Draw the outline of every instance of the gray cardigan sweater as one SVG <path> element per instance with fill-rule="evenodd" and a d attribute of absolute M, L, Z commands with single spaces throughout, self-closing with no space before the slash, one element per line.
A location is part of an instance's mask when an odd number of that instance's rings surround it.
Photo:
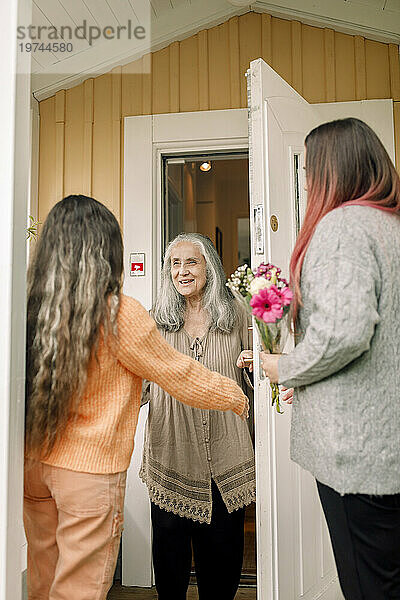
<path fill-rule="evenodd" d="M 400 217 L 371 207 L 350 206 L 338 208 L 326 215 L 317 226 L 304 260 L 301 281 L 302 305 L 298 319 L 299 342 L 290 354 L 282 356 L 278 364 L 280 384 L 296 388 L 293 404 L 291 436 L 291 458 L 321 481 L 341 493 L 391 494 L 400 492 Z"/>

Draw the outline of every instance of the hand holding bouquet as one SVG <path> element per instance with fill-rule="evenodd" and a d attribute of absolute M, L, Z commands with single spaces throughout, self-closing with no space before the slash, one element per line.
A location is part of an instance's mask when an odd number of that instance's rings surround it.
<path fill-rule="evenodd" d="M 282 335 L 282 321 L 288 312 L 293 296 L 288 283 L 281 275 L 281 270 L 270 263 L 266 264 L 262 263 L 257 269 L 255 273 L 246 265 L 240 266 L 231 276 L 228 280 L 227 285 L 232 291 L 246 306 L 246 310 L 254 316 L 264 351 L 271 353 L 279 353 L 281 349 Z M 270 383 L 272 391 L 272 405 L 276 405 L 277 412 L 281 413 L 279 401 L 279 387 L 277 383 Z"/>

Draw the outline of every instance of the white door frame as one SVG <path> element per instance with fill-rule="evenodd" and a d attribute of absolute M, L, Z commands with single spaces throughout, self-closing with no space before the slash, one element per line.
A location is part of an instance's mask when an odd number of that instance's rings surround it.
<path fill-rule="evenodd" d="M 152 305 L 157 287 L 161 264 L 162 156 L 185 153 L 242 150 L 248 150 L 247 109 L 225 110 L 129 117 L 124 118 L 124 194 L 123 219 L 125 254 L 124 260 L 125 274 L 124 292 L 138 299 L 148 310 Z M 274 508 L 275 486 L 274 459 L 265 443 L 274 432 L 271 408 L 256 407 L 255 419 L 260 425 L 256 430 L 256 441 L 255 448 L 257 468 L 257 489 L 263 491 L 257 495 L 257 530 L 260 542 L 257 546 L 259 600 L 265 600 L 259 592 L 269 590 L 271 597 L 277 597 L 276 583 L 277 579 L 277 526 Z M 151 562 L 151 529 L 149 503 L 147 490 L 138 477 L 143 444 L 143 435 L 147 412 L 143 407 L 140 415 L 135 441 L 135 450 L 128 476 L 126 503 L 122 574 L 124 585 L 151 586 L 153 582 Z M 389 99 L 374 101 L 344 103 L 337 108 L 339 118 L 343 109 L 349 115 L 364 118 L 367 122 L 380 103 L 390 103 Z M 146 273 L 144 277 L 129 277 L 129 255 L 134 252 L 144 252 L 146 256 Z M 383 131 L 376 130 L 393 156 L 393 129 L 392 124 Z M 329 111 L 328 105 L 324 104 L 320 112 Z M 336 118 L 327 113 L 326 119 Z M 321 113 L 321 122 L 325 119 Z"/>
<path fill-rule="evenodd" d="M 129 265 L 125 262 L 125 292 L 134 294 L 149 310 L 153 301 L 153 295 L 156 291 L 162 256 L 161 240 L 162 182 L 162 157 L 166 154 L 170 155 L 188 153 L 248 150 L 247 121 L 247 109 L 209 111 L 130 117 L 124 118 L 124 199 L 123 216 L 124 238 L 126 249 L 125 257 L 129 261 L 129 254 L 140 247 L 146 254 L 146 261 L 151 270 L 151 277 L 129 278 Z M 149 200 L 138 207 L 134 197 L 135 193 Z M 140 218 L 145 219 L 133 230 L 126 223 L 138 222 Z M 141 183 L 140 192 L 137 187 L 139 179 Z"/>
<path fill-rule="evenodd" d="M 31 0 L 9 0 L 0 4 L 0 20 L 2 24 L 2 35 L 0 39 L 2 90 L 0 97 L 0 190 L 2 214 L 2 233 L 0 237 L 0 304 L 1 324 L 0 367 L 0 536 L 0 600 L 21 599 L 21 572 L 23 564 L 23 540 L 22 517 L 23 475 L 24 406 L 25 388 L 24 382 L 25 364 L 26 231 L 30 165 L 30 54 L 17 52 L 16 31 L 18 23 L 31 23 Z"/>
<path fill-rule="evenodd" d="M 162 160 L 163 155 L 185 154 L 202 151 L 207 152 L 248 150 L 247 121 L 247 109 L 228 110 L 132 117 L 124 118 L 124 202 L 123 223 L 125 254 L 124 258 L 125 274 L 124 292 L 138 299 L 147 309 L 151 308 L 158 285 L 161 264 Z M 135 438 L 135 450 L 128 474 L 123 541 L 122 580 L 124 585 L 151 586 L 153 582 L 151 562 L 151 528 L 149 502 L 147 489 L 138 477 L 142 454 L 144 429 L 147 416 L 147 407 L 142 407 Z M 135 252 L 145 252 L 145 277 L 129 277 L 129 255 Z"/>

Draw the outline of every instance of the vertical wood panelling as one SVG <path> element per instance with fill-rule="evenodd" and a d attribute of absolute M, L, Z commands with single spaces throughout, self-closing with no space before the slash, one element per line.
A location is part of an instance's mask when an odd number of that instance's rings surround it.
<path fill-rule="evenodd" d="M 113 114 L 113 75 L 109 73 L 95 78 L 94 83 L 94 112 L 93 135 L 92 187 L 94 197 L 102 202 L 112 210 L 114 206 L 114 192 L 113 188 L 114 180 L 114 158 L 113 154 L 114 148 Z M 115 214 L 119 216 L 119 210 Z"/>
<path fill-rule="evenodd" d="M 142 114 L 145 115 L 152 114 L 153 109 L 152 106 L 152 55 L 151 53 L 142 57 L 142 70 L 143 74 L 142 93 Z"/>
<path fill-rule="evenodd" d="M 209 65 L 209 87 L 210 109 L 221 109 L 229 106 L 231 93 L 229 44 L 229 23 L 225 23 L 208 31 Z"/>
<path fill-rule="evenodd" d="M 135 115 L 139 115 L 143 114 L 143 59 L 138 59 L 122 67 L 122 116 Z"/>
<path fill-rule="evenodd" d="M 390 81 L 389 58 L 388 45 L 383 43 L 367 40 L 366 39 L 365 43 L 367 82 L 367 99 L 384 98 L 390 98 Z"/>
<path fill-rule="evenodd" d="M 367 98 L 366 83 L 366 68 L 365 45 L 365 39 L 360 36 L 355 36 L 354 40 L 355 60 L 355 76 L 356 96 L 356 100 L 361 100 Z"/>
<path fill-rule="evenodd" d="M 336 88 L 335 65 L 335 34 L 334 30 L 326 28 L 324 31 L 324 53 L 325 67 L 324 71 L 325 77 L 325 96 L 324 100 L 327 102 L 334 102 L 336 99 Z"/>
<path fill-rule="evenodd" d="M 209 95 L 210 93 L 210 78 L 211 76 L 210 57 L 208 31 L 202 31 L 197 35 L 198 47 L 198 73 L 199 81 L 198 79 L 199 91 L 199 110 L 208 110 L 212 102 Z"/>
<path fill-rule="evenodd" d="M 395 144 L 395 153 L 397 170 L 400 172 L 400 102 L 394 102 L 394 122 Z"/>
<path fill-rule="evenodd" d="M 179 104 L 179 43 L 175 42 L 170 46 L 169 61 L 169 66 L 170 80 L 169 84 L 170 90 L 170 112 L 179 112 L 180 109 Z"/>
<path fill-rule="evenodd" d="M 189 111 L 194 111 L 199 110 L 199 76 L 198 53 L 198 38 L 195 36 L 180 42 L 180 110 L 184 112 Z"/>
<path fill-rule="evenodd" d="M 84 189 L 84 142 L 85 136 L 81 134 L 84 127 L 84 114 L 85 110 L 84 93 L 84 83 L 66 91 L 65 122 L 65 157 L 63 169 L 64 169 L 64 195 L 82 193 Z"/>
<path fill-rule="evenodd" d="M 93 88 L 94 86 L 93 79 L 89 79 L 84 82 L 84 130 L 83 153 L 83 190 L 84 194 L 91 196 L 92 192 L 92 170 L 93 148 L 93 123 L 94 111 Z"/>
<path fill-rule="evenodd" d="M 355 79 L 354 39 L 355 37 L 340 33 L 335 32 L 335 58 L 336 94 L 336 101 L 348 101 L 357 99 L 355 90 L 356 86 Z"/>
<path fill-rule="evenodd" d="M 66 193 L 80 192 L 100 198 L 119 218 L 122 178 L 121 151 L 121 118 L 130 115 L 247 107 L 247 99 L 245 74 L 250 62 L 260 56 L 310 102 L 346 101 L 367 98 L 393 98 L 397 164 L 400 159 L 400 71 L 398 45 L 370 41 L 363 38 L 261 14 L 250 12 L 184 40 L 98 77 L 90 79 L 66 92 L 62 91 L 40 103 L 39 210 L 39 217 L 42 221 L 51 207 Z"/>
<path fill-rule="evenodd" d="M 240 54 L 239 58 L 240 70 L 240 103 L 241 107 L 247 107 L 247 90 L 245 74 L 251 61 L 261 56 L 261 15 L 252 12 L 244 14 L 239 20 L 239 42 Z"/>
<path fill-rule="evenodd" d="M 111 71 L 112 75 L 112 137 L 112 164 L 113 170 L 112 174 L 111 207 L 112 212 L 119 218 L 121 209 L 120 202 L 120 185 L 121 163 L 121 117 L 122 105 L 121 81 L 122 69 L 120 65 Z"/>
<path fill-rule="evenodd" d="M 389 44 L 389 61 L 390 75 L 391 97 L 396 101 L 400 101 L 400 66 L 399 47 L 394 44 Z"/>
<path fill-rule="evenodd" d="M 271 15 L 267 14 L 261 14 L 261 24 L 262 46 L 262 53 L 261 55 L 265 62 L 272 66 L 272 19 Z"/>
<path fill-rule="evenodd" d="M 152 88 L 153 110 L 155 114 L 165 113 L 170 112 L 170 65 L 169 46 L 153 54 L 152 63 Z"/>
<path fill-rule="evenodd" d="M 57 200 L 56 195 L 56 132 L 55 109 L 55 96 L 54 96 L 40 102 L 39 107 L 40 114 L 39 153 L 39 177 L 38 210 L 39 220 L 42 224 L 45 218 L 50 210 Z"/>
<path fill-rule="evenodd" d="M 151 73 L 152 63 L 152 54 L 147 54 L 141 58 L 126 65 L 122 66 L 121 76 L 122 82 L 121 86 L 122 94 L 122 117 L 130 115 L 143 115 L 152 113 L 152 77 Z"/>
<path fill-rule="evenodd" d="M 292 86 L 292 56 L 291 23 L 290 21 L 277 18 L 272 18 L 272 66 L 277 73 L 282 77 Z"/>
<path fill-rule="evenodd" d="M 240 62 L 239 39 L 239 21 L 238 17 L 234 17 L 229 20 L 229 59 L 230 63 L 229 67 L 230 85 L 230 104 L 231 108 L 240 108 Z"/>
<path fill-rule="evenodd" d="M 297 21 L 291 21 L 291 36 L 292 46 L 291 50 L 292 54 L 292 85 L 296 91 L 302 94 L 303 92 L 303 84 L 302 47 L 302 24 Z"/>
<path fill-rule="evenodd" d="M 64 195 L 64 166 L 65 144 L 65 104 L 66 94 L 65 90 L 61 90 L 55 94 L 55 107 L 56 129 L 56 198 L 61 199 Z"/>
<path fill-rule="evenodd" d="M 303 95 L 308 102 L 320 102 L 325 101 L 325 38 L 324 30 L 306 25 L 303 25 L 303 80 Z"/>

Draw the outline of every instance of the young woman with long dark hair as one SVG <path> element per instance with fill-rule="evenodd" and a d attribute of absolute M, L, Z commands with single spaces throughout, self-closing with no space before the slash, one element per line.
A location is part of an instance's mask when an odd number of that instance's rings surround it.
<path fill-rule="evenodd" d="M 293 320 L 298 344 L 289 355 L 262 355 L 263 368 L 271 380 L 295 388 L 291 435 L 291 455 L 294 460 L 314 475 L 330 533 L 341 585 L 346 600 L 386 600 L 400 597 L 400 398 L 400 184 L 399 177 L 384 147 L 374 132 L 360 120 L 349 118 L 324 124 L 313 130 L 306 138 L 306 176 L 308 199 L 305 220 L 292 255 L 290 270 L 295 294 Z"/>
<path fill-rule="evenodd" d="M 28 276 L 26 439 L 24 522 L 28 545 L 28 600 L 104 600 L 112 582 L 122 527 L 126 472 L 131 457 L 141 398 L 142 378 L 155 382 L 178 400 L 195 407 L 206 409 L 231 410 L 241 416 L 247 416 L 248 399 L 232 380 L 213 372 L 169 346 L 144 308 L 136 301 L 121 294 L 123 267 L 123 249 L 119 225 L 110 211 L 96 200 L 83 196 L 69 196 L 54 206 L 46 220 L 31 263 Z"/>

